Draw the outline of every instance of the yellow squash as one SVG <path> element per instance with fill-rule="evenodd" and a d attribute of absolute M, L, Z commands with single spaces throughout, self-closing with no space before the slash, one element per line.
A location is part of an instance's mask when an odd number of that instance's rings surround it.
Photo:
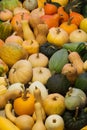
<path fill-rule="evenodd" d="M 9 120 L 7 118 L 0 116 L 0 122 L 1 126 L 0 124 L 0 130 L 21 130 Z"/>

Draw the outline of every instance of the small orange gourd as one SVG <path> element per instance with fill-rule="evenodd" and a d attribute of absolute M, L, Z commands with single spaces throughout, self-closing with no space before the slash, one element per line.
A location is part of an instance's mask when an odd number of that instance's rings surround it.
<path fill-rule="evenodd" d="M 28 92 L 26 89 L 25 91 L 22 95 L 21 97 L 15 99 L 13 104 L 15 113 L 18 115 L 29 114 L 27 115 L 32 115 L 34 111 L 34 103 L 35 99 L 33 95 Z"/>
<path fill-rule="evenodd" d="M 73 18 L 71 22 L 72 23 L 77 25 L 78 27 L 80 24 L 80 23 L 84 18 L 82 14 L 75 12 L 70 10 L 70 14 L 69 14 L 71 19 L 72 16 Z"/>
<path fill-rule="evenodd" d="M 45 14 L 50 15 L 57 13 L 57 6 L 53 4 L 45 2 L 44 4 L 44 8 Z"/>
<path fill-rule="evenodd" d="M 60 6 L 57 11 L 57 12 L 59 16 L 59 22 L 60 24 L 67 21 L 69 18 L 69 16 L 65 11 L 63 7 L 64 6 Z"/>
<path fill-rule="evenodd" d="M 63 22 L 60 26 L 60 28 L 64 29 L 68 34 L 69 34 L 73 31 L 77 29 L 78 29 L 77 25 L 72 23 L 71 24 L 72 18 L 73 17 L 69 18 L 67 22 Z"/>
<path fill-rule="evenodd" d="M 44 23 L 48 25 L 48 28 L 54 27 L 58 27 L 59 23 L 59 16 L 56 12 L 56 14 L 50 15 L 44 15 L 40 18 L 42 19 Z"/>

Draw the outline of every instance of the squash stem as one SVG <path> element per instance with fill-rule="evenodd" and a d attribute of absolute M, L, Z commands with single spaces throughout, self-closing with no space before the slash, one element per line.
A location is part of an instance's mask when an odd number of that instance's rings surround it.
<path fill-rule="evenodd" d="M 79 111 L 79 107 L 76 107 L 75 116 L 74 115 L 75 121 L 77 119 Z"/>
<path fill-rule="evenodd" d="M 24 100 L 26 100 L 30 97 L 27 96 L 28 90 L 25 90 L 23 95 L 22 98 Z"/>

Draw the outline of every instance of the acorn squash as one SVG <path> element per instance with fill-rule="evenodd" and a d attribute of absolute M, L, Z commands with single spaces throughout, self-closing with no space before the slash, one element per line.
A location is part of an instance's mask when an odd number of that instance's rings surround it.
<path fill-rule="evenodd" d="M 63 95 L 64 97 L 65 95 L 68 90 L 70 86 L 70 82 L 66 77 L 65 75 L 56 73 L 57 74 L 53 74 L 48 80 L 46 84 L 46 89 L 47 87 L 48 91 L 49 94 L 54 93 L 59 93 Z"/>
<path fill-rule="evenodd" d="M 76 108 L 76 110 L 74 111 L 65 111 L 63 115 L 63 116 L 65 127 L 66 130 L 79 130 L 83 127 L 87 125 L 87 108 L 81 109 Z"/>
<path fill-rule="evenodd" d="M 44 44 L 40 46 L 39 51 L 44 54 L 49 58 L 59 49 L 58 47 L 48 42 L 44 43 Z"/>
<path fill-rule="evenodd" d="M 78 88 L 82 90 L 87 94 L 87 72 L 83 72 L 85 73 L 80 74 L 77 78 L 75 82 L 75 88 Z"/>

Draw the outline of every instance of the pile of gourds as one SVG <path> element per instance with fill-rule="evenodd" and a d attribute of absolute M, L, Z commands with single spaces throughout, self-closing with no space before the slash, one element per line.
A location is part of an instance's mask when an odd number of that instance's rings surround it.
<path fill-rule="evenodd" d="M 77 0 L 27 0 L 22 1 L 16 0 L 1 0 L 0 3 L 0 113 L 4 113 L 0 115 L 0 129 L 5 130 L 55 130 L 87 130 L 87 1 Z"/>

